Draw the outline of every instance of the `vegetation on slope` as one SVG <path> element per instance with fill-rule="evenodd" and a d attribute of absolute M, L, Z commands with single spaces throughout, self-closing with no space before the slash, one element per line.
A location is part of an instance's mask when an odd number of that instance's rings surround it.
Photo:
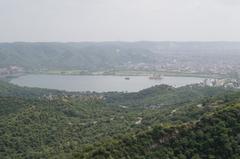
<path fill-rule="evenodd" d="M 15 65 L 23 67 L 29 70 L 34 69 L 69 69 L 96 70 L 117 67 L 122 66 L 130 61 L 133 64 L 145 62 L 149 63 L 154 62 L 154 54 L 146 48 L 133 46 L 127 44 L 121 43 L 115 42 L 117 43 L 0 43 L 0 67 Z"/>
<path fill-rule="evenodd" d="M 240 158 L 240 104 L 228 106 L 219 110 L 210 115 L 205 115 L 198 123 L 190 123 L 178 126 L 166 127 L 156 127 L 145 132 L 142 132 L 136 135 L 132 133 L 121 138 L 118 138 L 88 147 L 81 152 L 75 154 L 75 158 L 94 158 L 98 159 L 111 158 L 136 158 L 167 159 L 165 158 L 174 159 L 236 159 Z"/>
<path fill-rule="evenodd" d="M 169 157 L 181 155 L 189 158 L 189 154 L 181 153 L 176 149 L 181 147 L 171 147 L 170 142 L 164 142 L 163 147 L 156 142 L 163 131 L 163 136 L 173 132 L 173 136 L 188 134 L 192 131 L 194 132 L 197 127 L 194 123 L 200 119 L 207 113 L 210 113 L 223 108 L 227 105 L 233 105 L 240 103 L 239 98 L 240 94 L 232 90 L 221 88 L 204 88 L 197 86 L 188 86 L 180 88 L 174 88 L 167 86 L 159 86 L 144 90 L 137 93 L 124 94 L 120 93 L 87 94 L 63 92 L 50 90 L 24 88 L 15 86 L 7 83 L 0 83 L 0 158 L 70 158 L 74 157 L 79 158 L 134 158 L 148 156 L 152 158 L 156 157 L 163 152 L 162 149 L 169 153 Z M 180 133 L 174 134 L 175 129 Z M 202 158 L 201 153 L 197 154 Z M 233 121 L 227 119 L 229 122 Z M 123 146 L 127 148 L 122 149 Z"/>

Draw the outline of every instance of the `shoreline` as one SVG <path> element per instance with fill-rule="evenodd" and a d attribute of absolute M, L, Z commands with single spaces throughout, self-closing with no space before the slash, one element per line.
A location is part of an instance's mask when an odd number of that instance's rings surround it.
<path fill-rule="evenodd" d="M 192 77 L 205 78 L 209 78 L 218 79 L 227 78 L 227 75 L 213 74 L 209 75 L 211 74 L 196 73 L 176 72 L 158 71 L 124 71 L 106 72 L 96 72 L 80 73 L 62 72 L 58 71 L 60 72 L 28 72 L 24 74 L 23 74 L 19 76 L 26 75 L 52 75 L 71 76 L 153 76 L 154 74 L 158 74 L 162 76 L 166 76 L 181 77 Z"/>

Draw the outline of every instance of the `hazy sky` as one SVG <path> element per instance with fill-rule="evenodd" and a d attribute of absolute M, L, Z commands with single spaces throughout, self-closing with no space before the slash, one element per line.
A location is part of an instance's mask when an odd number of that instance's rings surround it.
<path fill-rule="evenodd" d="M 164 41 L 202 41 L 206 40 L 221 41 L 240 41 L 240 0 L 0 0 L 0 42 L 23 41 L 60 41 L 64 42 L 69 41 L 137 41 L 141 40 Z"/>

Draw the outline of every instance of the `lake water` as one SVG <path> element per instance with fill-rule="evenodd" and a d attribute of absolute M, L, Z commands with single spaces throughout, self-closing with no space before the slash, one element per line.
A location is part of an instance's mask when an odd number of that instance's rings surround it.
<path fill-rule="evenodd" d="M 129 76 L 130 80 L 126 80 L 124 76 L 80 76 L 50 75 L 25 75 L 11 80 L 11 83 L 21 86 L 44 88 L 63 90 L 70 91 L 90 91 L 101 92 L 116 91 L 120 91 L 135 92 L 156 85 L 163 84 L 167 84 L 176 87 L 178 87 L 190 84 L 199 83 L 203 81 L 203 78 L 191 77 L 175 77 L 171 76 L 171 77 L 164 76 L 162 80 L 150 80 L 148 76 Z"/>

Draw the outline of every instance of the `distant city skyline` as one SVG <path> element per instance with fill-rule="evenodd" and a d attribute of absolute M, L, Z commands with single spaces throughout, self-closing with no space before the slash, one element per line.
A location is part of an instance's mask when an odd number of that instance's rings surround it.
<path fill-rule="evenodd" d="M 14 42 L 18 41 L 35 42 L 71 42 L 94 41 L 240 41 L 240 1 L 238 0 L 130 0 L 43 0 L 39 1 L 35 0 L 0 0 L 0 42 Z"/>

